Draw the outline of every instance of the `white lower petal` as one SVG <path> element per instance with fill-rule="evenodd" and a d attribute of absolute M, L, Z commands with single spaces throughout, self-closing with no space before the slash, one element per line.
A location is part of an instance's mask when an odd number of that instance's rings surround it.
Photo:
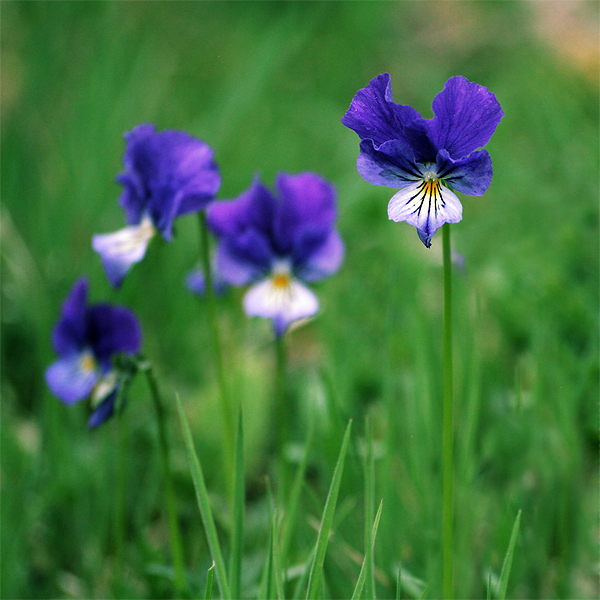
<path fill-rule="evenodd" d="M 157 231 L 150 218 L 146 216 L 139 225 L 129 226 L 113 233 L 93 236 L 92 245 L 93 249 L 100 254 L 109 282 L 115 287 L 119 287 L 124 277 L 132 265 L 142 260 L 145 254 L 148 244 Z"/>
<path fill-rule="evenodd" d="M 442 225 L 447 222 L 452 223 L 459 222 L 462 218 L 462 206 L 459 199 L 453 192 L 436 181 L 420 181 L 398 191 L 391 199 L 388 205 L 388 217 L 395 222 L 405 221 L 423 231 L 432 234 Z"/>
<path fill-rule="evenodd" d="M 269 278 L 258 283 L 249 289 L 244 298 L 244 309 L 248 315 L 274 319 L 277 329 L 284 329 L 294 321 L 312 316 L 318 312 L 319 305 L 317 297 L 311 290 L 292 278 L 287 286 L 282 286 L 274 283 L 274 278 Z"/>

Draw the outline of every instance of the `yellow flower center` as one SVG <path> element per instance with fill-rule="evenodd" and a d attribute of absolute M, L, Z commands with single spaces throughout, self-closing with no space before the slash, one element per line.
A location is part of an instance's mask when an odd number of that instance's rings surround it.
<path fill-rule="evenodd" d="M 275 274 L 272 278 L 272 284 L 274 288 L 279 289 L 286 289 L 289 287 L 291 280 L 289 273 L 281 272 Z"/>
<path fill-rule="evenodd" d="M 424 195 L 430 197 L 438 195 L 439 189 L 441 185 L 439 179 L 426 179 L 423 183 L 422 191 Z"/>
<path fill-rule="evenodd" d="M 89 373 L 93 373 L 96 369 L 96 362 L 93 356 L 90 352 L 86 352 L 80 359 L 80 368 L 82 372 Z"/>

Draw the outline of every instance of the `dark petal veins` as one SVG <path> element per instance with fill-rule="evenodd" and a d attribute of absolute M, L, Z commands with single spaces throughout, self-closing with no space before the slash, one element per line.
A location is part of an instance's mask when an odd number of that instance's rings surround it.
<path fill-rule="evenodd" d="M 491 158 L 486 150 L 480 150 L 473 152 L 468 156 L 457 160 L 451 158 L 446 150 L 442 150 L 438 155 L 437 162 L 437 171 L 440 178 L 445 180 L 450 187 L 460 192 L 468 195 L 479 196 L 483 195 L 490 185 L 493 171 Z"/>
<path fill-rule="evenodd" d="M 112 355 L 121 352 L 133 354 L 139 351 L 141 343 L 141 330 L 137 318 L 128 309 L 104 304 L 97 304 L 89 308 L 88 317 L 88 335 L 91 347 L 98 361 L 104 363 L 109 360 Z"/>
<path fill-rule="evenodd" d="M 414 158 L 414 154 L 408 145 L 400 140 L 389 141 L 375 149 L 371 140 L 363 140 L 360 145 L 360 152 L 357 162 L 357 169 L 362 177 L 371 184 L 398 188 L 402 188 L 414 181 L 421 178 L 420 170 Z"/>
<path fill-rule="evenodd" d="M 86 344 L 86 322 L 87 300 L 88 283 L 86 278 L 81 278 L 75 283 L 63 305 L 61 316 L 54 329 L 53 334 L 53 345 L 57 353 L 64 355 L 82 350 Z"/>
<path fill-rule="evenodd" d="M 484 146 L 488 143 L 503 115 L 503 112 L 494 94 L 490 92 L 483 86 L 470 82 L 462 76 L 452 77 L 447 81 L 442 92 L 437 95 L 433 102 L 434 118 L 427 122 L 430 137 L 437 149 L 447 149 L 450 156 L 456 159 L 464 157 L 470 154 L 475 150 Z"/>

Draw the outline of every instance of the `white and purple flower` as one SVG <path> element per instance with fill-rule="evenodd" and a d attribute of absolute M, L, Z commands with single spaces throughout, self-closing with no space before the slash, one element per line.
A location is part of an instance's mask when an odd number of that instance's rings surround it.
<path fill-rule="evenodd" d="M 128 227 L 113 233 L 93 236 L 92 247 L 100 254 L 108 278 L 113 287 L 119 287 L 130 267 L 144 258 L 148 244 L 157 232 L 161 233 L 165 240 L 171 241 L 173 220 L 182 215 L 203 210 L 214 197 L 220 186 L 220 177 L 218 168 L 213 159 L 213 150 L 205 143 L 182 131 L 168 130 L 158 133 L 152 125 L 144 124 L 138 126 L 125 135 L 124 172 L 117 177 L 117 181 L 124 186 L 119 202 L 125 212 Z"/>
<path fill-rule="evenodd" d="M 60 358 L 46 370 L 46 380 L 50 389 L 60 400 L 69 405 L 86 398 L 91 398 L 93 411 L 88 423 L 88 427 L 97 427 L 112 415 L 118 390 L 118 376 L 113 368 L 112 359 L 117 354 L 123 353 L 132 355 L 138 352 L 141 344 L 141 331 L 136 317 L 127 309 L 106 304 L 96 304 L 89 306 L 87 302 L 88 284 L 86 278 L 81 278 L 75 284 L 63 305 L 61 316 L 53 331 L 53 345 Z"/>
<path fill-rule="evenodd" d="M 208 225 L 218 238 L 216 261 L 218 273 L 227 283 L 237 286 L 252 284 L 244 298 L 244 309 L 248 315 L 272 319 L 276 336 L 281 336 L 294 321 L 315 315 L 320 307 L 317 296 L 304 284 L 317 281 L 337 271 L 345 254 L 343 243 L 335 228 L 336 212 L 334 187 L 313 172 L 295 175 L 280 174 L 276 180 L 277 198 L 256 178 L 250 188 L 234 200 L 212 203 L 207 210 Z"/>
<path fill-rule="evenodd" d="M 430 247 L 432 236 L 443 223 L 456 223 L 462 219 L 462 204 L 451 188 L 467 195 L 482 196 L 491 183 L 492 173 L 491 158 L 486 150 L 480 149 L 488 143 L 503 115 L 501 108 L 494 94 L 485 88 L 460 76 L 450 78 L 432 103 L 434 118 L 425 120 L 412 106 L 394 104 L 389 74 L 382 74 L 373 79 L 368 86 L 357 93 L 341 122 L 357 133 L 361 140 L 357 168 L 361 176 L 370 183 L 401 189 L 391 199 L 388 206 L 388 217 L 395 222 L 406 221 L 417 228 L 418 235 L 426 247 Z"/>

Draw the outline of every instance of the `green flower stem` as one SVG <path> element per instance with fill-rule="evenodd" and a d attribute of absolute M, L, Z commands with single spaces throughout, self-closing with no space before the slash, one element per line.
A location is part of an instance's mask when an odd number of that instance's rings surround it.
<path fill-rule="evenodd" d="M 115 502 L 115 518 L 114 527 L 115 538 L 116 574 L 116 583 L 120 591 L 123 584 L 126 532 L 125 534 L 126 520 L 125 516 L 126 498 L 126 485 L 127 479 L 126 468 L 127 464 L 126 447 L 126 433 L 123 412 L 118 412 L 117 417 L 117 486 Z"/>
<path fill-rule="evenodd" d="M 444 367 L 443 420 L 442 446 L 443 450 L 443 598 L 447 600 L 453 598 L 453 578 L 454 574 L 453 557 L 454 504 L 453 489 L 453 482 L 454 478 L 453 469 L 454 440 L 453 407 L 453 372 L 452 333 L 451 255 L 450 232 L 450 226 L 447 222 L 443 227 L 443 261 L 444 283 L 444 314 L 443 343 Z"/>
<path fill-rule="evenodd" d="M 152 398 L 155 406 L 164 474 L 165 497 L 169 529 L 176 590 L 179 597 L 185 597 L 186 591 L 182 541 L 177 516 L 177 511 L 170 464 L 169 447 L 166 425 L 165 412 L 156 380 L 151 366 L 146 362 L 141 368 L 145 371 Z"/>
<path fill-rule="evenodd" d="M 276 427 L 278 431 L 278 438 L 277 459 L 279 463 L 280 479 L 280 498 L 284 499 L 287 498 L 288 481 L 288 476 L 284 454 L 284 448 L 289 436 L 289 408 L 287 404 L 287 353 L 284 335 L 276 336 L 276 378 L 275 383 L 276 423 Z"/>
<path fill-rule="evenodd" d="M 199 211 L 201 235 L 201 255 L 205 281 L 205 294 L 214 353 L 220 397 L 221 412 L 225 430 L 224 449 L 228 475 L 228 485 L 232 485 L 233 473 L 234 441 L 235 437 L 233 410 L 228 392 L 218 324 L 216 301 L 214 293 L 212 268 L 210 257 L 210 236 L 207 224 L 206 211 Z"/>

